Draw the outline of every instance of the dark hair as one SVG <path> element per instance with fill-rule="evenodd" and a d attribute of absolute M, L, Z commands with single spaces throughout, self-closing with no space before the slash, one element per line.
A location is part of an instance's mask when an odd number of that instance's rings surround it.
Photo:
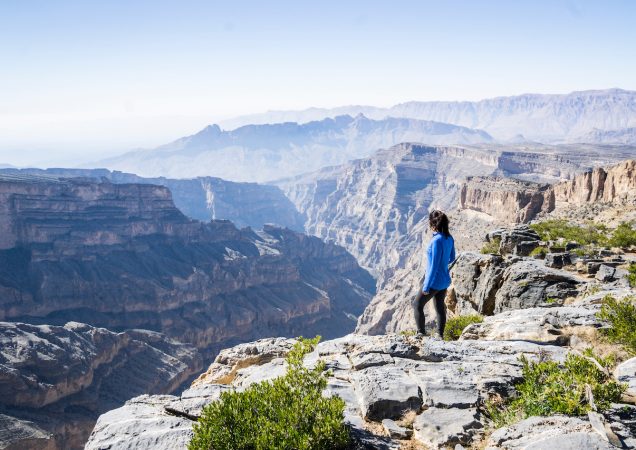
<path fill-rule="evenodd" d="M 445 213 L 441 211 L 437 210 L 432 210 L 429 215 L 429 224 L 432 229 L 439 232 L 448 237 L 450 237 L 449 226 L 449 220 Z"/>

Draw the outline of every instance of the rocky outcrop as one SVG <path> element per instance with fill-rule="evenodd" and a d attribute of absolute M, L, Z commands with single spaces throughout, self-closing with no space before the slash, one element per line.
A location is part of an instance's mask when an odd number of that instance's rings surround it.
<path fill-rule="evenodd" d="M 546 306 L 554 306 L 554 302 L 562 302 L 569 297 L 576 297 L 586 283 L 567 272 L 545 267 L 542 262 L 513 256 L 485 255 L 472 252 L 463 252 L 459 256 L 451 272 L 453 283 L 448 291 L 446 302 L 451 311 L 456 314 L 474 314 L 491 315 L 505 311 Z M 395 277 L 388 285 L 392 290 L 386 289 L 377 294 L 358 321 L 356 332 L 373 335 L 415 329 L 412 304 L 421 285 L 416 275 L 424 272 L 424 268 L 413 269 L 414 265 L 397 273 L 401 278 Z M 430 308 L 425 314 L 427 321 L 434 321 L 435 314 Z"/>
<path fill-rule="evenodd" d="M 222 343 L 237 339 L 248 340 L 272 334 L 293 334 L 314 333 L 332 337 L 351 331 L 373 292 L 374 281 L 343 248 L 284 229 L 268 226 L 261 231 L 239 230 L 227 221 L 214 221 L 206 224 L 188 219 L 175 207 L 166 187 L 150 185 L 99 183 L 89 180 L 54 179 L 30 176 L 17 181 L 6 176 L 0 180 L 0 232 L 2 248 L 0 252 L 0 319 L 33 323 L 63 324 L 69 320 L 77 320 L 112 329 L 141 328 L 156 330 L 214 353 Z"/>
<path fill-rule="evenodd" d="M 462 209 L 469 209 L 485 213 L 506 224 L 527 223 L 543 212 L 548 212 L 554 210 L 554 192 L 550 189 L 550 185 L 499 177 L 468 177 L 461 187 L 458 206 Z"/>
<path fill-rule="evenodd" d="M 506 427 L 495 431 L 489 439 L 486 448 L 487 450 L 504 449 L 516 450 L 527 449 L 570 449 L 580 448 L 600 450 L 614 450 L 618 448 L 634 448 L 636 440 L 631 436 L 612 444 L 605 428 L 595 427 L 593 423 L 586 418 L 580 418 L 561 416 L 552 416 L 550 417 L 532 417 L 522 421 L 510 427 Z M 612 429 L 626 431 L 620 422 L 608 423 L 609 433 L 616 435 Z"/>
<path fill-rule="evenodd" d="M 171 193 L 176 207 L 188 217 L 205 222 L 212 220 L 229 220 L 240 228 L 248 226 L 258 230 L 265 224 L 273 224 L 299 231 L 303 230 L 304 218 L 279 188 L 271 185 L 233 182 L 213 177 L 200 177 L 191 179 L 145 178 L 132 174 L 102 169 L 57 169 L 0 169 L 0 175 L 33 175 L 72 178 L 92 178 L 98 180 L 105 180 L 119 184 L 150 184 L 168 187 Z"/>
<path fill-rule="evenodd" d="M 589 203 L 601 202 L 621 204 L 625 202 L 636 202 L 636 160 L 631 159 L 607 168 L 598 167 L 585 173 L 575 176 L 572 180 L 554 185 L 555 200 L 558 207 L 582 205 Z"/>
<path fill-rule="evenodd" d="M 564 348 L 520 342 L 484 342 L 478 341 L 448 342 L 418 339 L 394 335 L 373 337 L 369 336 L 351 335 L 334 340 L 322 342 L 304 361 L 310 367 L 319 359 L 325 361 L 331 373 L 325 395 L 337 395 L 345 400 L 345 420 L 351 427 L 360 448 L 399 449 L 400 440 L 387 435 L 373 424 L 389 419 L 411 418 L 407 425 L 411 429 L 415 442 L 434 448 L 460 443 L 468 445 L 483 433 L 485 421 L 476 406 L 491 394 L 509 392 L 521 373 L 520 353 L 533 358 L 546 353 L 561 361 L 565 356 Z M 204 377 L 180 396 L 139 397 L 130 401 L 124 406 L 101 416 L 85 448 L 92 449 L 108 447 L 112 449 L 185 448 L 192 434 L 186 425 L 200 415 L 202 406 L 218 398 L 227 387 L 241 389 L 249 385 L 284 373 L 285 367 L 283 356 L 293 341 L 266 340 L 222 353 L 208 370 L 209 374 L 235 373 L 231 378 Z M 369 360 L 370 355 L 375 362 L 356 366 L 355 361 Z"/>
<path fill-rule="evenodd" d="M 141 330 L 134 330 L 118 333 L 75 322 L 69 322 L 64 327 L 18 323 L 0 322 L 0 430 L 10 430 L 11 437 L 6 439 L 0 434 L 1 445 L 11 444 L 8 448 L 76 449 L 82 447 L 100 414 L 124 403 L 127 399 L 145 393 L 170 393 L 202 367 L 202 358 L 194 347 L 172 341 L 159 333 Z"/>
<path fill-rule="evenodd" d="M 296 206 L 308 218 L 305 227 L 306 231 L 327 241 L 332 241 L 347 248 L 361 264 L 375 275 L 380 287 L 405 263 L 422 241 L 421 231 L 427 230 L 426 218 L 430 209 L 437 208 L 449 211 L 456 205 L 460 186 L 466 176 L 478 174 L 488 175 L 497 170 L 498 153 L 492 150 L 457 147 L 435 147 L 418 144 L 401 144 L 394 147 L 376 152 L 372 157 L 354 161 L 345 165 L 277 183 Z"/>
<path fill-rule="evenodd" d="M 525 223 L 538 218 L 555 217 L 574 212 L 585 213 L 583 218 L 597 220 L 602 210 L 613 207 L 636 207 L 636 160 L 630 159 L 613 166 L 589 168 L 585 173 L 572 173 L 568 175 L 569 180 L 551 184 L 539 184 L 505 178 L 475 177 L 468 179 L 462 186 L 459 204 L 460 208 L 482 212 L 507 224 Z M 592 208 L 596 211 L 577 211 L 582 208 Z"/>

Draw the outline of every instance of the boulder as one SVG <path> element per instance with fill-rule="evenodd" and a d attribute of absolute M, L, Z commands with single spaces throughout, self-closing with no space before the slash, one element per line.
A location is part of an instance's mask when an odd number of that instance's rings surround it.
<path fill-rule="evenodd" d="M 452 284 L 447 295 L 447 303 L 450 309 L 458 315 L 474 313 L 485 315 L 493 314 L 495 307 L 495 297 L 501 281 L 504 270 L 510 263 L 499 255 L 487 255 L 471 252 L 461 253 L 451 271 Z"/>
<path fill-rule="evenodd" d="M 407 439 L 411 437 L 413 433 L 413 430 L 404 427 L 399 425 L 394 421 L 390 419 L 385 419 L 381 422 L 386 433 L 390 436 L 394 438 L 401 439 Z"/>
<path fill-rule="evenodd" d="M 566 252 L 560 253 L 547 253 L 545 257 L 544 262 L 547 267 L 554 268 L 562 268 L 563 266 L 570 265 L 571 261 L 570 254 Z"/>
<path fill-rule="evenodd" d="M 483 428 L 478 411 L 474 408 L 466 409 L 459 409 L 455 408 L 445 409 L 431 407 L 418 416 L 413 425 L 415 433 L 415 439 L 432 448 L 442 448 L 449 445 L 460 444 L 469 444 L 474 436 Z"/>
<path fill-rule="evenodd" d="M 526 225 L 521 225 L 513 228 L 504 230 L 500 235 L 501 236 L 500 251 L 501 254 L 510 254 L 518 256 L 528 256 L 535 248 L 539 246 L 541 241 L 540 237 L 536 232 Z"/>
<path fill-rule="evenodd" d="M 596 431 L 588 419 L 562 416 L 553 416 L 549 417 L 531 417 L 509 427 L 505 427 L 495 431 L 488 441 L 486 449 L 491 450 L 503 448 L 513 450 L 537 450 L 548 449 L 571 450 L 585 449 L 596 450 L 616 450 L 615 446 L 611 444 L 606 436 Z"/>
<path fill-rule="evenodd" d="M 422 405 L 422 393 L 416 381 L 409 377 L 407 373 L 399 368 L 382 366 L 384 367 L 371 367 L 352 374 L 353 384 L 359 398 L 362 414 L 365 419 L 378 421 L 387 418 L 396 419 L 410 411 L 418 411 Z"/>
<path fill-rule="evenodd" d="M 600 309 L 598 305 L 593 304 L 582 306 L 567 306 L 547 308 L 541 307 L 507 311 L 489 317 L 485 317 L 483 322 L 472 324 L 465 328 L 459 340 L 520 340 L 558 345 L 568 345 L 570 336 L 565 332 L 567 327 L 582 326 L 590 326 L 597 327 L 601 325 L 595 315 Z"/>
<path fill-rule="evenodd" d="M 521 260 L 506 268 L 502 274 L 499 288 L 496 294 L 494 312 L 496 313 L 508 310 L 521 309 L 544 305 L 548 299 L 563 299 L 577 296 L 582 283 L 575 277 L 567 272 L 545 267 L 541 262 L 533 260 Z"/>
<path fill-rule="evenodd" d="M 607 282 L 615 280 L 615 274 L 617 269 L 606 264 L 601 264 L 598 269 L 595 275 L 596 279 L 602 282 Z"/>
<path fill-rule="evenodd" d="M 631 398 L 631 401 L 636 401 L 636 357 L 628 360 L 624 362 L 617 366 L 614 373 L 617 380 L 623 383 L 627 383 L 627 390 L 625 393 L 625 395 Z"/>

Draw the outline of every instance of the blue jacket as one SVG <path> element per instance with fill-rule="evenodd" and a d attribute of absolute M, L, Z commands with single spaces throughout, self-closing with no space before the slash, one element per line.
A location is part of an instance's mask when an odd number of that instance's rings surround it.
<path fill-rule="evenodd" d="M 427 270 L 424 282 L 422 288 L 422 292 L 430 292 L 431 289 L 438 290 L 442 290 L 447 288 L 451 285 L 451 280 L 448 267 L 455 259 L 454 239 L 450 236 L 446 236 L 435 231 L 427 249 Z"/>

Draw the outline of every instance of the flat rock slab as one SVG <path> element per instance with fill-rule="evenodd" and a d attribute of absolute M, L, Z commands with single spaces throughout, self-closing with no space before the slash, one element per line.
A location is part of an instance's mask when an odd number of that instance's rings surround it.
<path fill-rule="evenodd" d="M 616 367 L 615 372 L 615 376 L 617 379 L 619 381 L 627 384 L 627 390 L 625 394 L 630 397 L 634 400 L 636 400 L 636 357 L 628 360 L 622 363 Z"/>
<path fill-rule="evenodd" d="M 393 358 L 387 354 L 381 353 L 376 353 L 360 352 L 362 353 L 357 353 L 351 356 L 351 359 L 353 366 L 356 370 L 360 370 L 368 367 L 379 366 L 389 364 L 393 362 Z"/>
<path fill-rule="evenodd" d="M 431 407 L 419 415 L 416 419 L 413 425 L 415 432 L 415 439 L 432 448 L 443 448 L 446 446 L 458 444 L 469 444 L 477 433 L 484 427 L 480 420 L 478 411 L 474 408 L 466 409 L 460 409 L 454 408 L 446 409 Z"/>
<path fill-rule="evenodd" d="M 352 379 L 355 390 L 358 396 L 362 413 L 366 419 L 379 421 L 386 418 L 398 418 L 408 411 L 419 411 L 422 405 L 421 391 L 417 383 L 402 370 L 395 367 L 379 366 L 352 373 Z"/>
<path fill-rule="evenodd" d="M 150 396 L 144 395 L 128 401 L 123 407 L 112 410 L 100 416 L 84 450 L 139 450 L 170 449 L 185 449 L 193 434 L 192 430 L 193 422 L 185 418 L 167 414 L 164 408 L 175 400 L 175 396 L 161 395 Z"/>
<path fill-rule="evenodd" d="M 390 419 L 385 419 L 381 422 L 386 433 L 390 435 L 391 437 L 399 439 L 408 439 L 413 434 L 413 430 L 403 427 L 399 425 L 394 421 Z"/>
<path fill-rule="evenodd" d="M 589 421 L 573 417 L 557 416 L 549 417 L 531 417 L 512 426 L 499 429 L 492 434 L 485 450 L 503 449 L 517 450 L 543 450 L 547 449 L 570 450 L 613 450 L 617 448 L 609 443 L 602 435 L 595 431 Z"/>
<path fill-rule="evenodd" d="M 222 392 L 231 390 L 231 386 L 214 384 L 200 384 L 183 392 L 180 397 L 166 406 L 167 410 L 177 413 L 185 414 L 192 417 L 196 417 L 200 416 L 203 408 L 213 402 L 219 400 Z"/>
<path fill-rule="evenodd" d="M 479 392 L 476 385 L 472 384 L 463 384 L 453 383 L 446 380 L 438 382 L 430 382 L 426 383 L 423 394 L 423 403 L 429 406 L 452 408 L 464 408 L 475 407 L 479 401 L 480 397 Z"/>
<path fill-rule="evenodd" d="M 597 305 L 590 305 L 582 306 L 575 305 L 547 308 L 542 307 L 519 310 L 506 311 L 493 316 L 485 317 L 482 323 L 472 324 L 465 329 L 459 340 L 520 340 L 558 345 L 568 345 L 569 337 L 562 332 L 565 327 L 586 326 L 600 327 L 600 322 L 596 319 L 596 314 L 601 308 Z"/>

